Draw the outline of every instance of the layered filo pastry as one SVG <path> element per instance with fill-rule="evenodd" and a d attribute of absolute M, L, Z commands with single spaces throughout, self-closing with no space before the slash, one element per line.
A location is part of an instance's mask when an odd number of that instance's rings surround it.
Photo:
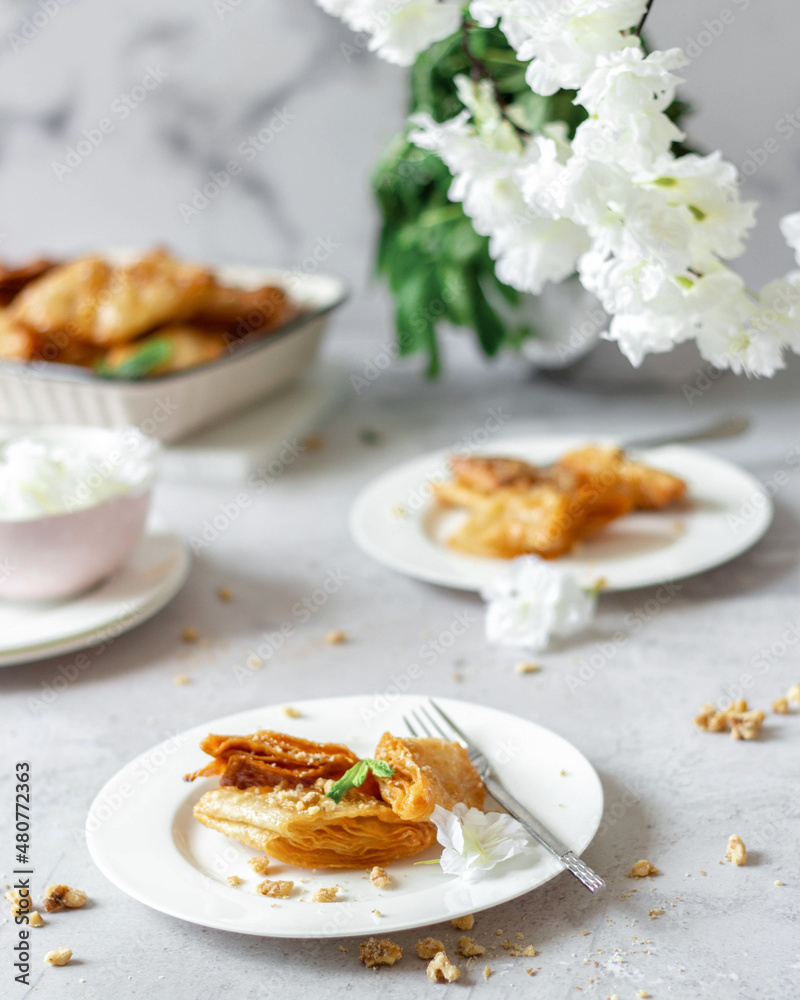
<path fill-rule="evenodd" d="M 194 807 L 194 817 L 204 825 L 263 852 L 281 862 L 307 868 L 361 868 L 414 856 L 436 842 L 436 828 L 429 820 L 436 804 L 449 809 L 457 802 L 482 809 L 484 794 L 482 781 L 459 744 L 436 739 L 404 739 L 384 733 L 371 760 L 380 776 L 364 765 L 365 779 L 338 797 L 334 785 L 355 772 L 360 761 L 345 745 L 315 742 L 271 731 L 260 731 L 248 736 L 208 736 L 200 745 L 213 759 L 208 765 L 185 779 L 220 775 L 220 786 L 204 794 Z"/>

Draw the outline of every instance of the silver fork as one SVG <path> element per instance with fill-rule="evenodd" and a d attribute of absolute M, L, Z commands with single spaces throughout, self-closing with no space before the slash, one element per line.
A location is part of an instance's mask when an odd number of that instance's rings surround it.
<path fill-rule="evenodd" d="M 439 722 L 421 705 L 417 711 L 409 713 L 417 728 L 428 737 L 438 735 L 446 740 L 460 742 L 464 747 L 472 764 L 480 775 L 487 790 L 533 837 L 585 886 L 593 893 L 605 888 L 605 882 L 590 867 L 511 795 L 493 775 L 490 762 L 483 752 L 473 745 L 462 731 L 431 698 L 429 704 L 450 731 L 446 731 Z M 413 737 L 419 735 L 409 718 L 404 716 L 404 721 Z"/>

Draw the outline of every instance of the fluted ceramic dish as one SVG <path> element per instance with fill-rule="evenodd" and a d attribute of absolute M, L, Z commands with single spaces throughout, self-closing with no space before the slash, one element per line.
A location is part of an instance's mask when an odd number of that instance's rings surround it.
<path fill-rule="evenodd" d="M 280 390 L 299 378 L 315 358 L 330 313 L 347 298 L 344 283 L 334 276 L 240 265 L 227 265 L 208 268 L 224 283 L 251 290 L 271 283 L 285 289 L 293 302 L 302 308 L 302 314 L 267 335 L 251 337 L 215 361 L 178 372 L 139 380 L 104 377 L 82 367 L 42 361 L 30 362 L 0 361 L 0 423 L 35 425 L 54 423 L 110 427 L 128 423 L 165 442 L 178 440 Z M 116 263 L 126 262 L 139 255 L 129 250 L 105 251 L 104 256 Z"/>

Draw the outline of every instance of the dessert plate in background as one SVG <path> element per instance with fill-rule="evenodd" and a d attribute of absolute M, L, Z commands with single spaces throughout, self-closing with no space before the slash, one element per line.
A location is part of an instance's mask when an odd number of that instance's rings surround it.
<path fill-rule="evenodd" d="M 440 857 L 438 844 L 412 859 L 386 863 L 392 886 L 381 891 L 372 885 L 365 869 L 306 870 L 271 860 L 268 878 L 295 881 L 293 896 L 277 901 L 255 893 L 255 885 L 263 879 L 248 866 L 247 859 L 259 853 L 196 822 L 191 809 L 204 792 L 219 785 L 219 778 L 185 783 L 181 777 L 209 762 L 198 743 L 211 732 L 244 735 L 264 728 L 285 731 L 311 740 L 345 742 L 358 756 L 370 756 L 385 729 L 400 735 L 407 733 L 402 717 L 422 699 L 398 695 L 387 708 L 385 698 L 367 695 L 292 702 L 301 715 L 288 719 L 280 705 L 253 709 L 204 723 L 169 739 L 132 760 L 106 784 L 91 806 L 86 828 L 87 844 L 95 863 L 118 888 L 154 909 L 193 923 L 222 930 L 272 937 L 325 938 L 388 933 L 422 926 L 482 910 L 521 896 L 553 878 L 564 869 L 543 847 L 500 864 L 474 883 L 443 874 L 438 865 L 418 865 L 413 862 Z M 603 793 L 597 773 L 579 751 L 555 733 L 519 716 L 474 704 L 437 697 L 437 702 L 493 761 L 498 778 L 530 810 L 575 851 L 581 853 L 591 841 L 602 819 Z M 338 885 L 338 901 L 317 904 L 310 900 L 315 889 Z M 243 880 L 233 887 L 226 881 L 232 875 Z"/>
<path fill-rule="evenodd" d="M 61 655 L 103 642 L 133 628 L 154 615 L 174 597 L 185 583 L 190 565 L 190 555 L 184 542 L 176 535 L 151 524 L 123 567 L 101 584 L 87 592 L 71 599 L 43 602 L 22 602 L 0 601 L 0 668 Z"/>
<path fill-rule="evenodd" d="M 671 445 L 635 453 L 636 459 L 681 477 L 688 485 L 688 503 L 660 511 L 640 511 L 625 515 L 581 542 L 574 552 L 553 561 L 575 571 L 584 587 L 605 579 L 605 591 L 637 589 L 687 577 L 726 563 L 756 543 L 769 527 L 773 512 L 772 504 L 759 481 L 738 466 L 698 449 Z M 432 583 L 478 592 L 506 568 L 508 560 L 471 556 L 450 548 L 445 541 L 467 515 L 465 511 L 442 507 L 433 499 L 431 484 L 448 478 L 450 449 L 430 453 L 387 471 L 367 485 L 357 497 L 350 512 L 351 534 L 364 552 L 394 570 Z M 569 450 L 587 444 L 592 438 L 559 435 L 499 440 L 483 452 L 488 455 L 516 457 L 535 464 L 548 464 Z"/>

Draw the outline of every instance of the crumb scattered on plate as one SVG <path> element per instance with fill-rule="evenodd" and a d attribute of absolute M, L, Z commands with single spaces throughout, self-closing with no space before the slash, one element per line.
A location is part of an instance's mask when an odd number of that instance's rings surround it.
<path fill-rule="evenodd" d="M 199 633 L 197 629 L 193 627 L 185 627 L 182 633 L 182 641 L 186 643 L 196 643 L 199 637 Z"/>
<path fill-rule="evenodd" d="M 325 642 L 329 644 L 344 644 L 347 640 L 347 636 L 345 632 L 340 629 L 328 631 L 325 637 Z"/>
<path fill-rule="evenodd" d="M 266 855 L 257 855 L 248 859 L 247 864 L 258 874 L 267 874 L 270 867 L 270 858 Z"/>
<path fill-rule="evenodd" d="M 333 886 L 331 887 L 321 887 L 315 891 L 312 897 L 312 901 L 318 903 L 335 901 L 338 891 L 338 887 Z"/>
<path fill-rule="evenodd" d="M 391 879 L 385 869 L 376 865 L 371 870 L 369 875 L 371 883 L 378 888 L 387 888 L 391 883 Z"/>
<path fill-rule="evenodd" d="M 227 877 L 226 881 L 230 886 L 235 887 L 241 884 L 242 880 L 239 876 L 232 875 Z"/>
<path fill-rule="evenodd" d="M 298 718 L 302 717 L 302 713 L 297 709 L 293 707 L 289 706 L 285 706 L 281 709 L 284 715 L 290 718 Z"/>
<path fill-rule="evenodd" d="M 265 880 L 256 887 L 256 893 L 273 898 L 287 898 L 293 890 L 294 882 L 289 880 Z"/>
<path fill-rule="evenodd" d="M 246 665 L 249 669 L 253 670 L 261 668 L 264 664 L 263 659 L 258 656 L 254 654 L 249 654 L 246 660 Z"/>

